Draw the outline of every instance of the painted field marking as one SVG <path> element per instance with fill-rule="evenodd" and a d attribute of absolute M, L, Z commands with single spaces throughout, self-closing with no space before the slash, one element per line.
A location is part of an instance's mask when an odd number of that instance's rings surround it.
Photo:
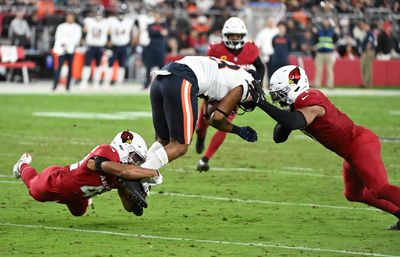
<path fill-rule="evenodd" d="M 36 225 L 22 224 L 4 223 L 0 223 L 0 226 L 6 227 L 19 227 L 31 229 L 54 230 L 61 231 L 74 232 L 107 235 L 126 237 L 137 238 L 151 239 L 171 241 L 175 241 L 190 242 L 210 244 L 225 245 L 245 246 L 249 247 L 272 248 L 292 250 L 315 252 L 333 253 L 337 254 L 356 255 L 368 256 L 387 257 L 400 257 L 400 256 L 390 255 L 378 253 L 359 252 L 346 250 L 332 249 L 320 248 L 316 248 L 300 246 L 290 246 L 282 244 L 268 244 L 253 242 L 240 242 L 220 240 L 196 239 L 191 238 L 175 237 L 162 236 L 139 234 L 127 233 L 105 230 L 100 230 L 80 229 L 61 227 L 46 226 Z"/>
<path fill-rule="evenodd" d="M 299 203 L 283 202 L 263 200 L 257 200 L 243 199 L 223 197 L 213 196 L 199 195 L 179 193 L 167 192 L 163 192 L 156 195 L 165 196 L 173 196 L 189 198 L 197 198 L 201 199 L 218 201 L 237 202 L 241 203 L 250 204 L 254 203 L 256 204 L 273 205 L 296 206 L 307 207 L 316 208 L 314 207 L 323 208 L 336 209 L 353 210 L 366 211 L 383 212 L 375 208 L 350 207 L 345 206 L 329 205 L 320 204 L 304 203 Z"/>
<path fill-rule="evenodd" d="M 400 111 L 394 110 L 392 110 L 388 112 L 392 115 L 400 116 Z"/>
<path fill-rule="evenodd" d="M 81 119 L 91 119 L 114 120 L 134 120 L 140 118 L 148 118 L 152 117 L 152 113 L 150 112 L 123 112 L 105 113 L 101 113 L 79 112 L 33 112 L 32 114 L 33 116 L 42 117 L 68 118 Z"/>
<path fill-rule="evenodd" d="M 152 194 L 158 196 L 169 196 L 189 198 L 196 198 L 214 201 L 219 201 L 234 202 L 246 204 L 254 204 L 273 205 L 292 206 L 305 207 L 309 207 L 313 208 L 317 207 L 319 208 L 338 209 L 347 210 L 366 211 L 381 212 L 380 210 L 373 208 L 351 207 L 346 206 L 330 205 L 323 204 L 305 203 L 300 203 L 282 202 L 276 201 L 260 200 L 244 199 L 223 197 L 202 195 L 186 194 L 182 193 L 166 192 L 159 193 L 159 191 L 153 191 L 158 194 Z M 0 184 L 24 184 L 20 181 L 0 180 Z"/>

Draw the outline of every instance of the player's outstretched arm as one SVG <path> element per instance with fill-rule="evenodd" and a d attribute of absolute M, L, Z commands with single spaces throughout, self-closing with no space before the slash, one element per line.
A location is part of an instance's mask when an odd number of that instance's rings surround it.
<path fill-rule="evenodd" d="M 129 165 L 118 163 L 119 162 L 110 161 L 102 157 L 96 156 L 92 159 L 88 160 L 87 167 L 92 170 L 95 170 L 120 177 L 129 180 L 134 180 L 138 179 L 155 177 L 159 176 L 159 172 L 156 170 L 144 168 L 136 165 Z"/>
<path fill-rule="evenodd" d="M 216 128 L 216 129 L 230 133 L 233 133 L 238 135 L 246 141 L 253 142 L 257 141 L 257 133 L 252 128 L 248 126 L 244 127 L 239 127 L 229 122 L 228 119 L 229 116 L 240 102 L 242 97 L 243 91 L 242 85 L 230 91 L 220 102 L 213 113 L 210 116 L 210 125 Z"/>

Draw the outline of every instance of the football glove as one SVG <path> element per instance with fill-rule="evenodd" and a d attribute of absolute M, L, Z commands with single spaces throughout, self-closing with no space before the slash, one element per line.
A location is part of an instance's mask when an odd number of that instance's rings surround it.
<path fill-rule="evenodd" d="M 162 184 L 163 182 L 163 177 L 159 171 L 156 172 L 158 172 L 158 176 L 148 178 L 144 178 L 140 181 L 143 183 L 148 183 L 149 186 L 153 186 Z"/>
<path fill-rule="evenodd" d="M 257 141 L 257 133 L 255 130 L 248 126 L 242 127 L 234 126 L 232 132 L 232 133 L 236 134 L 242 138 L 243 139 L 249 142 L 253 142 Z"/>
<path fill-rule="evenodd" d="M 249 84 L 249 90 L 251 97 L 252 95 L 252 100 L 257 106 L 261 106 L 262 105 L 267 101 L 265 97 L 265 94 L 260 83 L 254 80 L 250 83 Z"/>

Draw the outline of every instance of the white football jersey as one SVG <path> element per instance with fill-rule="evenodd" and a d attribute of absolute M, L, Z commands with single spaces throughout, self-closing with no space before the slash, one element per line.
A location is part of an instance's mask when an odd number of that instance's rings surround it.
<path fill-rule="evenodd" d="M 120 20 L 116 17 L 110 17 L 109 20 L 111 35 L 111 39 L 112 45 L 119 46 L 123 46 L 128 45 L 131 40 L 132 31 L 134 23 L 134 21 L 132 18 L 126 17 L 122 20 Z"/>
<path fill-rule="evenodd" d="M 108 19 L 104 18 L 100 20 L 96 20 L 96 19 L 92 17 L 88 17 L 84 19 L 84 25 L 87 30 L 86 32 L 86 36 L 85 40 L 87 45 L 90 46 L 101 47 L 106 46 L 109 29 L 109 24 Z"/>
<path fill-rule="evenodd" d="M 198 95 L 202 95 L 206 96 L 211 100 L 220 100 L 228 94 L 233 89 L 239 86 L 243 85 L 243 93 L 241 101 L 245 101 L 248 94 L 248 83 L 254 80 L 250 73 L 234 63 L 213 57 L 199 56 L 188 56 L 175 62 L 184 64 L 190 67 L 197 77 L 199 89 Z"/>

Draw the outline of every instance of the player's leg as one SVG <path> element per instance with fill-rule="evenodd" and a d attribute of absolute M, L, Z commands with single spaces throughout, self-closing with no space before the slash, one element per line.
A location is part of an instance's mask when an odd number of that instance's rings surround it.
<path fill-rule="evenodd" d="M 119 84 L 121 84 L 124 82 L 126 70 L 126 63 L 127 51 L 127 47 L 125 46 L 121 47 L 119 47 L 117 58 L 119 65 L 116 82 Z"/>
<path fill-rule="evenodd" d="M 102 72 L 101 61 L 104 51 L 105 50 L 101 47 L 96 47 L 95 50 L 94 54 L 95 62 L 95 68 L 93 76 L 93 84 L 97 89 L 100 85 L 100 83 Z"/>
<path fill-rule="evenodd" d="M 164 106 L 164 101 L 166 101 L 162 93 L 161 88 L 164 83 L 169 83 L 168 77 L 162 76 L 158 76 L 152 83 L 150 91 L 150 96 L 152 112 L 153 124 L 156 140 L 149 149 L 148 154 L 147 160 L 142 166 L 142 167 L 154 169 L 158 169 L 168 163 L 168 158 L 166 154 L 163 146 L 169 143 L 170 136 Z"/>
<path fill-rule="evenodd" d="M 84 65 L 83 70 L 82 68 L 82 73 L 80 87 L 84 89 L 85 88 L 87 87 L 89 79 L 91 75 L 91 63 L 94 57 L 94 51 L 92 47 L 88 47 L 88 48 L 85 54 Z"/>
<path fill-rule="evenodd" d="M 400 208 L 394 204 L 390 202 L 383 199 L 379 199 L 374 196 L 368 189 L 364 184 L 355 171 L 350 163 L 344 160 L 343 165 L 343 170 L 344 188 L 345 186 L 344 194 L 347 200 L 352 201 L 365 203 L 366 204 L 375 207 L 384 211 L 392 214 L 399 218 L 400 218 Z"/>
<path fill-rule="evenodd" d="M 206 121 L 204 115 L 205 107 L 206 109 L 205 101 L 202 101 L 201 106 L 199 112 L 199 114 L 196 125 L 196 134 L 197 138 L 195 147 L 198 154 L 202 153 L 204 149 L 205 139 L 208 126 L 209 126 Z"/>
<path fill-rule="evenodd" d="M 385 167 L 381 158 L 380 153 L 380 143 L 377 137 L 375 136 L 367 143 L 361 144 L 357 144 L 357 147 L 353 150 L 351 155 L 352 161 L 352 165 L 363 183 L 374 196 L 379 199 L 383 199 L 390 202 L 400 208 L 400 187 L 389 184 Z"/>
<path fill-rule="evenodd" d="M 209 163 L 209 161 L 217 151 L 224 141 L 226 137 L 227 133 L 222 131 L 217 130 L 211 140 L 209 145 L 204 156 L 199 160 L 197 168 L 198 171 L 208 171 L 209 167 L 208 161 Z M 228 120 L 231 123 L 236 116 L 236 113 L 229 115 Z"/>
<path fill-rule="evenodd" d="M 111 83 L 113 70 L 113 66 L 117 57 L 116 55 L 117 55 L 116 51 L 116 47 L 112 47 L 112 54 L 108 61 L 108 66 L 106 69 L 104 79 L 104 85 L 105 87 L 109 87 Z M 105 51 L 109 51 L 111 50 L 107 50 Z"/>

